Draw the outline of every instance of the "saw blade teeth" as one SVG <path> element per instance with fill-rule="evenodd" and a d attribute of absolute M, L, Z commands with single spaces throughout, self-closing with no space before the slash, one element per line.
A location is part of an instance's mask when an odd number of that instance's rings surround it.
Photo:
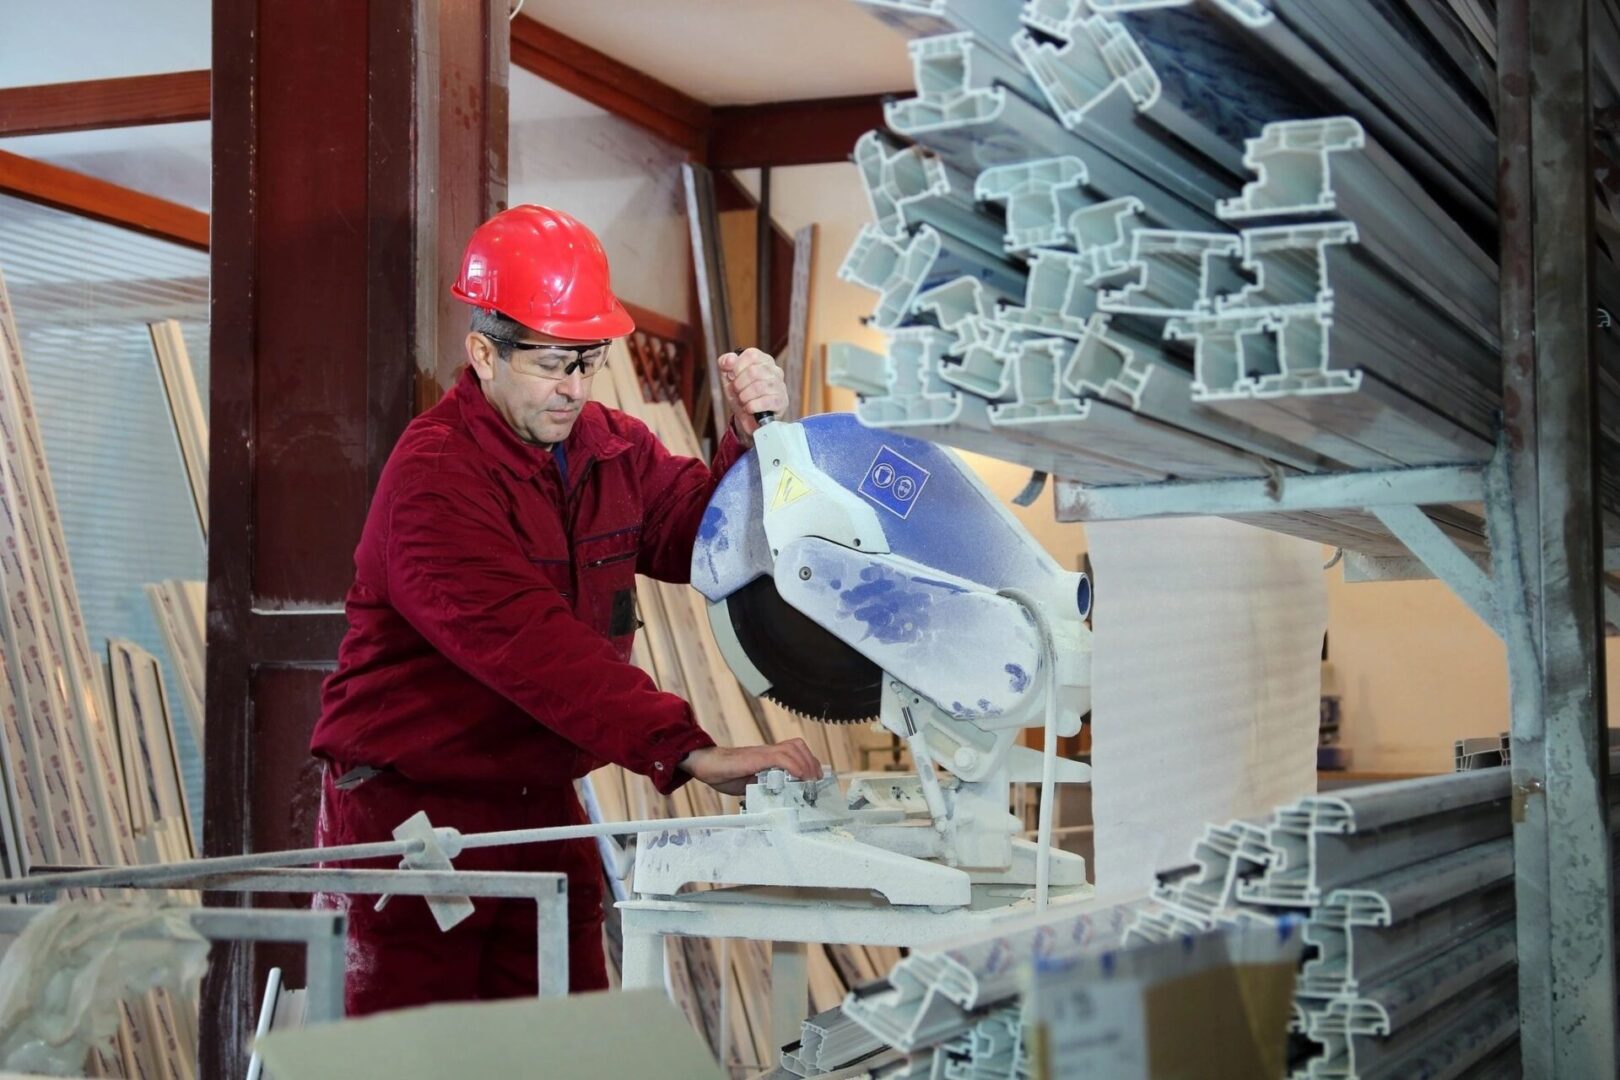
<path fill-rule="evenodd" d="M 825 724 L 850 725 L 855 724 L 876 723 L 880 718 L 876 715 L 846 718 L 806 713 L 790 703 L 782 700 L 768 690 L 763 696 L 787 712 L 802 720 Z"/>

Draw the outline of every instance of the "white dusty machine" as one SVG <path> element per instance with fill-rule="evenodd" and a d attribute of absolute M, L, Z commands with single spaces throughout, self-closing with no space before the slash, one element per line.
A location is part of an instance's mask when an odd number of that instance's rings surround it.
<path fill-rule="evenodd" d="M 1083 574 L 1064 571 L 952 453 L 934 445 L 866 428 L 845 413 L 763 425 L 751 452 L 726 475 L 709 505 L 694 553 L 691 582 L 710 601 L 709 615 L 722 650 L 744 687 L 812 720 L 838 723 L 877 720 L 907 744 L 916 771 L 841 782 L 833 775 L 802 783 L 774 770 L 747 787 L 743 817 L 757 816 L 758 828 L 684 828 L 640 835 L 633 886 L 638 898 L 671 898 L 689 884 L 782 887 L 800 894 L 864 892 L 917 913 L 978 910 L 1088 891 L 1083 858 L 1018 838 L 1022 826 L 1009 809 L 1011 783 L 1044 781 L 1041 841 L 1049 841 L 1053 783 L 1088 781 L 1090 767 L 1054 756 L 1056 736 L 1075 734 L 1089 705 L 1091 585 Z M 1019 733 L 1030 726 L 1046 729 L 1046 755 L 1019 745 Z"/>

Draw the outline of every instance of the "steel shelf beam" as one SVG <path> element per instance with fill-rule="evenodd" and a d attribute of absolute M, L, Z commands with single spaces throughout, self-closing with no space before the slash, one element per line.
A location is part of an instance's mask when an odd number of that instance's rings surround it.
<path fill-rule="evenodd" d="M 1439 466 L 1431 467 L 1270 478 L 1262 480 L 1228 480 L 1093 487 L 1060 480 L 1054 489 L 1058 522 L 1106 521 L 1171 516 L 1237 516 L 1307 511 L 1475 503 L 1484 499 L 1483 466 Z"/>
<path fill-rule="evenodd" d="M 1531 5 L 1528 0 L 1500 0 L 1497 7 L 1505 437 L 1488 507 L 1510 674 L 1519 998 L 1523 1071 L 1529 1077 L 1613 1076 L 1616 1064 L 1616 994 L 1612 864 L 1605 788 L 1608 770 L 1604 675 L 1600 650 L 1600 546 L 1594 458 L 1594 345 L 1591 325 L 1593 206 L 1591 144 L 1589 2 Z"/>

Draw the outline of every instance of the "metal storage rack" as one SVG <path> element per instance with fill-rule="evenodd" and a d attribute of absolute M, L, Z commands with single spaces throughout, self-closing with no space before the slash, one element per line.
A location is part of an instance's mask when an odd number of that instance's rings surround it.
<path fill-rule="evenodd" d="M 1620 626 L 1620 595 L 1603 577 L 1620 566 L 1620 532 L 1604 548 L 1604 519 L 1618 520 L 1601 495 L 1620 479 L 1606 468 L 1597 405 L 1605 376 L 1597 363 L 1592 297 L 1603 294 L 1607 260 L 1595 261 L 1592 110 L 1595 77 L 1612 97 L 1615 5 L 1606 0 L 1572 0 L 1532 7 L 1530 0 L 1496 0 L 1496 84 L 1479 88 L 1494 99 L 1497 120 L 1501 397 L 1496 446 L 1452 463 L 1333 470 L 1272 468 L 1190 471 L 1153 417 L 1124 412 L 1118 383 L 1098 438 L 1139 436 L 1123 473 L 1099 456 L 1055 485 L 1057 520 L 1079 522 L 1193 514 L 1228 516 L 1333 542 L 1333 532 L 1370 538 L 1356 567 L 1361 579 L 1438 576 L 1505 640 L 1510 678 L 1513 839 L 1521 1051 L 1525 1076 L 1613 1076 L 1617 1066 L 1617 985 L 1602 640 L 1605 622 Z M 881 292 L 875 323 L 895 333 L 885 380 L 856 349 L 834 360 L 845 384 L 863 393 L 867 422 L 1018 460 L 1061 476 L 1073 458 L 1026 420 L 1050 420 L 1064 408 L 1061 377 L 1023 355 L 986 364 L 978 345 L 947 367 L 942 341 L 985 314 L 988 294 L 1014 305 L 1017 285 L 999 251 L 974 241 L 973 204 L 1006 202 L 1009 256 L 1024 230 L 1043 228 L 1012 201 L 1034 190 L 1061 210 L 1065 189 L 1087 181 L 1080 169 L 1059 167 L 1066 142 L 1017 92 L 1022 74 L 994 47 L 976 52 L 944 37 L 915 43 L 921 101 L 926 72 L 939 85 L 963 69 L 962 90 L 934 115 L 913 101 L 890 105 L 890 125 L 937 154 L 938 168 L 915 175 L 873 135 L 856 148 L 878 219 L 846 261 L 846 275 Z M 1016 52 L 1049 64 L 1054 82 L 1081 69 L 1059 70 L 1064 53 L 1017 30 L 1015 17 L 987 29 L 972 24 L 992 7 L 958 0 L 864 0 L 913 33 L 1015 35 Z M 1011 130 L 1038 131 L 1044 177 L 1013 159 L 985 161 L 948 112 L 1004 109 L 980 146 Z M 1163 175 L 1155 191 L 1161 225 L 1185 209 L 1164 196 L 1180 176 Z M 1133 146 L 1111 145 L 1100 159 L 1153 169 Z M 1230 247 L 1218 234 L 1207 233 L 1178 272 L 1199 268 L 1203 250 Z M 1074 21 L 1074 7 L 1055 1 L 1026 8 L 1025 24 L 1048 12 Z M 963 388 L 1000 404 L 968 414 L 954 403 Z M 926 290 L 945 266 L 980 283 Z M 1068 294 L 1061 300 L 1023 309 L 1042 318 L 1067 319 Z M 1093 0 L 1092 10 L 1145 12 L 1134 0 Z M 1092 189 L 1105 198 L 1119 195 L 1090 157 Z M 1195 8 L 1261 9 L 1235 0 L 1193 0 Z M 983 171 L 971 196 L 961 169 L 970 156 Z M 1036 275 L 1053 269 L 1050 257 L 1028 259 L 1031 296 Z M 1145 461 L 1150 482 L 1132 482 L 1129 470 Z M 1109 387 L 1085 392 L 1094 406 L 1108 402 Z M 1116 133 L 1104 125 L 1087 130 L 1091 139 Z M 912 303 L 923 323 L 902 325 Z M 1149 444 L 1164 448 L 1165 461 L 1155 464 Z M 1168 128 L 1185 117 L 1151 118 Z M 1024 385 L 1034 372 L 1045 389 Z"/>
<path fill-rule="evenodd" d="M 1620 602 L 1602 579 L 1609 557 L 1600 539 L 1595 433 L 1591 244 L 1570 243 L 1569 237 L 1594 237 L 1587 3 L 1539 4 L 1532 20 L 1530 0 L 1500 0 L 1497 6 L 1504 407 L 1499 445 L 1487 465 L 1326 474 L 1278 481 L 1248 479 L 1097 488 L 1059 481 L 1056 494 L 1058 520 L 1074 522 L 1184 514 L 1254 515 L 1286 511 L 1367 510 L 1505 639 L 1510 680 L 1515 879 L 1522 1054 L 1525 1076 L 1611 1076 L 1617 1061 L 1614 898 L 1606 785 L 1608 763 L 1602 649 L 1603 608 L 1613 613 Z M 1483 502 L 1491 563 L 1484 568 L 1417 508 Z"/>

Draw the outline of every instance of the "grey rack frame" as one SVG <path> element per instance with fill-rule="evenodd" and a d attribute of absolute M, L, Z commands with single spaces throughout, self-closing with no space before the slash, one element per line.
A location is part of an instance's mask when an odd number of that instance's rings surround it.
<path fill-rule="evenodd" d="M 140 867 L 125 867 L 133 880 L 105 882 L 97 887 L 108 890 L 192 890 L 216 893 L 343 894 L 352 897 L 390 895 L 397 904 L 403 897 L 529 899 L 537 905 L 538 994 L 542 997 L 566 996 L 569 984 L 567 875 L 561 873 L 317 868 L 282 868 L 198 875 L 151 884 L 138 881 Z M 193 927 L 212 940 L 303 942 L 306 946 L 307 1023 L 319 1023 L 343 1019 L 347 913 L 340 911 L 301 911 L 203 907 L 190 910 Z M 0 933 L 17 932 L 50 904 L 0 904 Z M 35 898 L 58 891 L 52 887 L 28 895 Z"/>
<path fill-rule="evenodd" d="M 343 984 L 347 915 L 336 911 L 297 911 L 195 908 L 186 912 L 194 930 L 211 941 L 285 942 L 305 945 L 307 980 L 307 1020 L 312 1023 L 325 1023 L 343 1018 Z M 34 919 L 54 908 L 48 904 L 0 904 L 0 934 L 20 934 Z"/>
<path fill-rule="evenodd" d="M 1594 448 L 1595 344 L 1591 321 L 1593 212 L 1591 122 L 1590 0 L 1534 5 L 1528 0 L 1498 0 L 1498 117 L 1504 413 L 1498 447 L 1483 475 L 1475 468 L 1348 473 L 1314 477 L 1097 488 L 1068 483 L 1057 485 L 1057 517 L 1068 522 L 1197 513 L 1237 516 L 1289 509 L 1382 508 L 1386 516 L 1403 492 L 1409 506 L 1483 501 L 1493 559 L 1488 573 L 1438 530 L 1405 530 L 1400 537 L 1435 576 L 1450 583 L 1505 639 L 1510 676 L 1514 860 L 1522 1066 L 1524 1076 L 1573 1079 L 1616 1074 L 1617 1008 L 1612 860 L 1605 790 L 1609 768 L 1602 647 L 1604 558 Z"/>

